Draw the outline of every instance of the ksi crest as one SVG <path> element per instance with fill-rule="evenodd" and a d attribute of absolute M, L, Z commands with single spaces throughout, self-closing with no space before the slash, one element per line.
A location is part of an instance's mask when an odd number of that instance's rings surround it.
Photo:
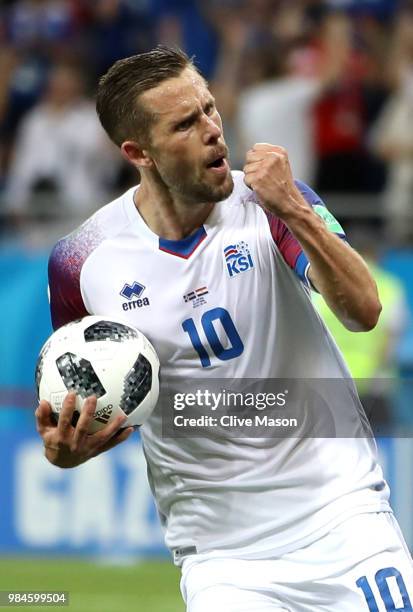
<path fill-rule="evenodd" d="M 229 245 L 224 248 L 224 257 L 228 273 L 231 278 L 241 273 L 254 268 L 254 265 L 251 253 L 247 243 L 244 241 L 237 242 L 239 243 Z"/>

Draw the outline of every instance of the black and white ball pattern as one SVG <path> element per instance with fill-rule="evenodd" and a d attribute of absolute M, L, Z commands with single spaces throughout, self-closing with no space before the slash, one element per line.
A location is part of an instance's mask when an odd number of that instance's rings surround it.
<path fill-rule="evenodd" d="M 92 395 L 97 397 L 96 418 L 90 431 L 95 431 L 104 426 L 120 413 L 127 414 L 128 420 L 124 426 L 139 426 L 149 417 L 157 402 L 159 394 L 159 361 L 155 351 L 147 338 L 135 328 L 124 322 L 104 317 L 89 316 L 64 326 L 58 330 L 48 339 L 40 352 L 36 367 L 35 377 L 39 399 L 46 399 L 51 405 L 54 412 L 58 417 L 64 398 L 69 391 L 75 391 L 77 395 L 77 412 L 81 409 L 84 399 Z"/>

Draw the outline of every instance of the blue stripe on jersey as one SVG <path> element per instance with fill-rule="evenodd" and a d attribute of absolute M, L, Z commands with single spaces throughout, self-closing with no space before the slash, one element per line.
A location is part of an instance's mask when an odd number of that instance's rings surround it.
<path fill-rule="evenodd" d="M 297 259 L 295 264 L 294 269 L 297 275 L 300 279 L 305 285 L 310 286 L 309 282 L 306 275 L 306 271 L 309 264 L 309 260 L 304 252 L 301 252 Z"/>
<path fill-rule="evenodd" d="M 202 241 L 206 238 L 207 234 L 205 229 L 202 225 L 194 234 L 180 240 L 170 240 L 162 238 L 159 238 L 159 249 L 163 251 L 185 259 L 189 258 Z"/>

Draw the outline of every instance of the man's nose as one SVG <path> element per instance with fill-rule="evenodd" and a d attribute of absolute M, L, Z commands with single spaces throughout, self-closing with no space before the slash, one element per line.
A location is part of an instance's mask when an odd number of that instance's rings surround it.
<path fill-rule="evenodd" d="M 203 135 L 205 144 L 210 144 L 211 142 L 215 142 L 222 136 L 222 131 L 219 125 L 213 121 L 212 117 L 204 116 L 204 131 Z"/>

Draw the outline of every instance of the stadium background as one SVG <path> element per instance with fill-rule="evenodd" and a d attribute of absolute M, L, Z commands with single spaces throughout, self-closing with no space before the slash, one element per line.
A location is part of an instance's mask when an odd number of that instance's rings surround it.
<path fill-rule="evenodd" d="M 48 251 L 55 240 L 136 180 L 102 135 L 93 116 L 93 92 L 100 75 L 118 58 L 149 49 L 158 42 L 179 45 L 192 55 L 210 83 L 222 113 L 234 168 L 240 168 L 248 142 L 263 131 L 269 137 L 256 139 L 284 144 L 291 153 L 293 169 L 319 191 L 361 249 L 375 258 L 378 272 L 389 278 L 388 321 L 375 344 L 369 345 L 370 357 L 376 356 L 374 377 L 382 378 L 379 387 L 362 388 L 368 402 L 373 400 L 372 416 L 385 471 L 392 488 L 392 502 L 409 545 L 413 549 L 413 461 L 411 380 L 413 372 L 413 4 L 394 0 L 204 0 L 3 0 L 0 9 L 0 310 L 2 317 L 0 356 L 0 590 L 69 590 L 72 611 L 183 610 L 178 591 L 178 575 L 167 555 L 146 480 L 145 468 L 137 434 L 131 441 L 73 471 L 58 471 L 45 462 L 34 425 L 33 369 L 38 350 L 51 331 L 47 299 L 46 272 Z M 313 85 L 305 96 L 297 85 L 304 81 Z M 324 80 L 331 69 L 334 78 Z"/>

